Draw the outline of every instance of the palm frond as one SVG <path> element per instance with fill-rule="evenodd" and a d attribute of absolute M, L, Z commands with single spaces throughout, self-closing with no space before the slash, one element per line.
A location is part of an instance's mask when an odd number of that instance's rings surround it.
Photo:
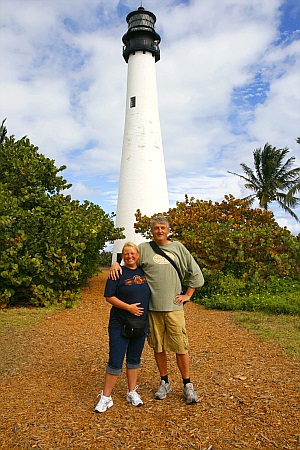
<path fill-rule="evenodd" d="M 251 206 L 254 202 L 256 197 L 256 194 L 252 194 L 252 195 L 247 196 L 241 199 L 244 201 L 250 202 L 249 203 Z"/>
<path fill-rule="evenodd" d="M 281 201 L 278 199 L 277 201 L 280 206 L 284 211 L 288 213 L 298 222 L 299 222 L 299 218 L 298 217 L 294 212 L 286 203 Z"/>

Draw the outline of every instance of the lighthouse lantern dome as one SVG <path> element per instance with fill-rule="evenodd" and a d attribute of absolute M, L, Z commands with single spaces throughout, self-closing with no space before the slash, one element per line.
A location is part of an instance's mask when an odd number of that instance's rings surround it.
<path fill-rule="evenodd" d="M 130 12 L 126 19 L 128 26 L 128 30 L 122 39 L 124 45 L 123 48 L 123 56 L 126 62 L 128 62 L 129 56 L 137 51 L 150 52 L 155 58 L 155 62 L 159 61 L 160 57 L 160 53 L 159 44 L 161 39 L 158 33 L 156 33 L 155 28 L 156 16 L 151 12 L 146 10 L 141 6 L 135 11 Z"/>

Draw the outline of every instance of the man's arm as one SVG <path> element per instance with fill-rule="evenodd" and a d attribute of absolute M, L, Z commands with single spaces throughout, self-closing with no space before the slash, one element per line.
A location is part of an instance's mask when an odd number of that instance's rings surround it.
<path fill-rule="evenodd" d="M 203 286 L 204 282 L 204 278 L 201 270 L 199 266 L 195 260 L 190 252 L 185 248 L 186 252 L 187 269 L 188 273 L 188 279 L 187 284 L 189 285 L 191 284 L 194 288 L 195 289 L 196 287 L 199 288 Z"/>
<path fill-rule="evenodd" d="M 110 278 L 113 280 L 117 280 L 120 276 L 122 273 L 122 266 L 117 262 L 113 262 L 110 268 Z"/>
<path fill-rule="evenodd" d="M 186 293 L 184 294 L 180 294 L 176 296 L 175 297 L 174 303 L 178 305 L 184 304 L 185 303 L 190 300 L 195 290 L 194 288 L 190 287 L 188 287 Z"/>

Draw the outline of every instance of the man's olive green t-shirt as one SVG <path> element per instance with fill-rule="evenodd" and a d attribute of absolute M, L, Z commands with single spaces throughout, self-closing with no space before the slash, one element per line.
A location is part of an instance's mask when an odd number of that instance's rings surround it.
<path fill-rule="evenodd" d="M 140 256 L 139 263 L 145 273 L 151 292 L 151 297 L 149 307 L 149 311 L 166 311 L 181 310 L 184 306 L 174 304 L 175 296 L 181 293 L 181 284 L 176 270 L 168 260 L 155 252 L 151 247 L 149 241 L 139 245 Z M 173 259 L 180 271 L 182 280 L 186 274 L 188 281 L 188 286 L 195 288 L 203 286 L 204 280 L 202 273 L 198 265 L 190 253 L 183 244 L 177 241 L 173 241 L 168 244 L 158 246 L 167 253 L 169 257 Z"/>

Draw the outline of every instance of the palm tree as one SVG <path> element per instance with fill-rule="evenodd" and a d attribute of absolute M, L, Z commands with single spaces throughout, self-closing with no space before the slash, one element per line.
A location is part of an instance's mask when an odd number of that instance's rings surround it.
<path fill-rule="evenodd" d="M 276 200 L 280 206 L 294 218 L 298 221 L 297 215 L 291 210 L 300 203 L 300 199 L 294 195 L 299 191 L 300 181 L 300 167 L 292 169 L 295 157 L 290 157 L 285 163 L 284 160 L 289 151 L 288 147 L 281 149 L 277 149 L 266 143 L 263 149 L 259 148 L 253 151 L 255 172 L 244 163 L 240 164 L 246 175 L 242 175 L 228 171 L 230 173 L 238 176 L 246 181 L 245 187 L 253 191 L 255 193 L 243 198 L 252 204 L 255 198 L 259 199 L 259 204 L 262 209 L 268 210 L 268 204 Z"/>
<path fill-rule="evenodd" d="M 1 126 L 0 127 L 0 144 L 3 144 L 4 143 L 4 139 L 7 133 L 7 130 L 4 124 L 5 124 L 6 119 L 5 118 L 2 122 Z"/>

